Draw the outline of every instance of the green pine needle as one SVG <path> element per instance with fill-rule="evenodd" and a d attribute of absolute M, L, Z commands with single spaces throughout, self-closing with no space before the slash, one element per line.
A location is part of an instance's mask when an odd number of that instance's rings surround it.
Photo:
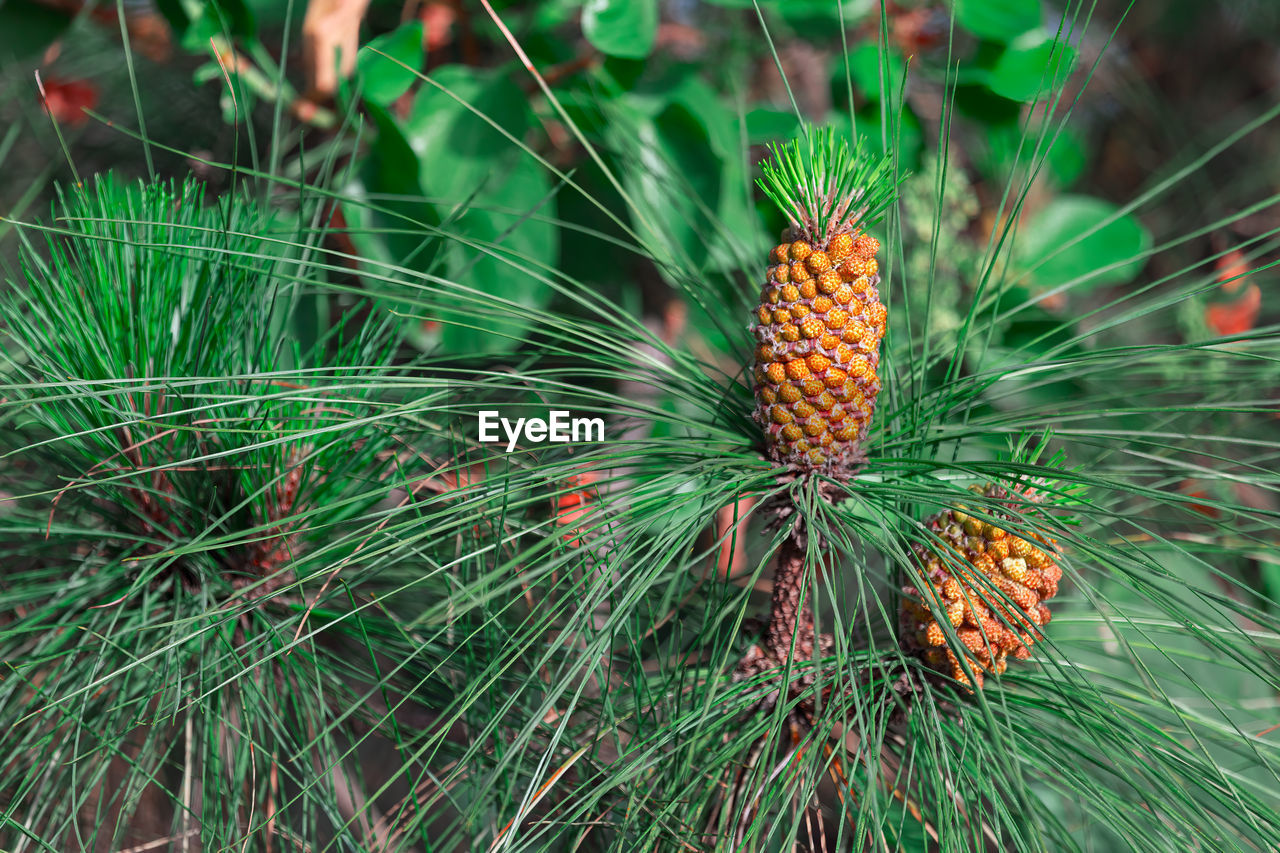
<path fill-rule="evenodd" d="M 1086 310 L 1059 314 L 1042 309 L 1012 257 L 1023 205 L 1070 107 L 1026 128 L 989 244 L 977 245 L 966 223 L 979 212 L 945 119 L 926 166 L 882 236 L 903 279 L 879 370 L 884 382 L 864 475 L 828 503 L 825 482 L 787 479 L 761 459 L 738 342 L 745 297 L 737 266 L 772 242 L 740 182 L 702 184 L 703 172 L 653 136 L 573 124 L 584 101 L 555 87 L 546 100 L 597 161 L 562 173 L 541 158 L 543 140 L 512 133 L 508 150 L 550 169 L 562 191 L 537 208 L 486 207 L 461 188 L 438 199 L 460 216 L 426 228 L 418 202 L 320 168 L 319 186 L 262 174 L 258 201 L 242 196 L 243 165 L 219 173 L 217 201 L 177 187 L 71 190 L 52 225 L 7 225 L 21 267 L 0 293 L 0 841 L 8 849 L 603 850 L 1092 850 L 1279 850 L 1280 743 L 1273 713 L 1280 687 L 1279 466 L 1270 389 L 1280 385 L 1280 339 L 1273 324 L 1230 340 L 1178 341 L 1175 315 L 1220 285 L 1199 244 L 1248 214 L 1253 186 L 1220 185 L 1224 214 L 1168 224 L 1168 242 L 1141 252 L 1167 273 L 1098 295 L 1086 275 L 1054 286 Z M 1062 543 L 1064 582 L 1034 653 L 972 695 L 928 677 L 899 644 L 900 592 L 935 539 L 918 522 L 959 502 L 1016 530 L 1036 528 Z M 785 495 L 825 547 L 807 586 L 819 629 L 837 645 L 821 660 L 791 660 L 794 693 L 769 677 L 733 677 L 771 603 L 763 586 L 779 538 L 764 507 Z M 802 186 L 845 186 L 863 228 L 892 201 L 888 166 L 820 134 L 776 150 L 765 192 L 795 211 Z M 607 418 L 606 442 L 504 448 L 475 441 L 478 407 L 535 415 L 552 405 Z M 691 314 L 679 341 L 652 332 L 633 300 L 638 284 L 595 253 L 632 259 L 677 289 Z M 1198 170 L 1246 138 L 1247 124 L 1154 182 L 1133 205 L 1203 212 Z M 572 236 L 577 265 L 475 226 L 526 215 Z M 375 327 L 383 316 L 410 337 L 429 319 L 491 350 L 398 347 Z M 545 285 L 552 302 L 483 284 L 471 258 Z M 1007 506 L 964 490 L 987 482 L 1043 488 L 1044 504 Z M 313 153 L 278 133 L 272 156 L 282 175 L 316 175 Z M 460 85 L 457 98 L 496 129 L 510 117 L 504 103 Z M 360 257 L 321 238 L 338 200 Z M 903 103 L 885 88 L 884 126 L 902 132 Z M 444 245 L 438 265 L 416 264 L 425 240 Z M 246 556 L 266 553 L 276 571 L 250 573 Z M 285 513 L 279 495 L 297 471 L 297 495 Z M 815 707 L 810 727 L 792 725 L 798 704 Z M 981 588 L 990 609 L 1008 604 L 998 588 Z M 601 111 L 634 111 L 627 98 L 608 98 Z M 1270 257 L 1270 235 L 1249 250 Z"/>
<path fill-rule="evenodd" d="M 890 156 L 875 157 L 867 153 L 862 138 L 852 145 L 832 128 L 823 128 L 784 143 L 768 145 L 772 159 L 761 162 L 762 177 L 758 179 L 759 186 L 787 217 L 797 234 L 812 243 L 824 246 L 833 236 L 873 225 L 894 201 L 903 176 L 896 176 Z"/>

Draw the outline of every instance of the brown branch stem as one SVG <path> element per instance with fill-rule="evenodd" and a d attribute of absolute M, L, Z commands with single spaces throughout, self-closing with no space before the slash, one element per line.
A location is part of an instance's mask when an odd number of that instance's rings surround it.
<path fill-rule="evenodd" d="M 803 527 L 793 530 L 780 547 L 777 567 L 775 571 L 770 618 L 765 640 L 768 653 L 777 661 L 786 661 L 794 656 L 803 661 L 812 657 L 815 643 L 813 611 L 805 596 L 806 535 Z"/>

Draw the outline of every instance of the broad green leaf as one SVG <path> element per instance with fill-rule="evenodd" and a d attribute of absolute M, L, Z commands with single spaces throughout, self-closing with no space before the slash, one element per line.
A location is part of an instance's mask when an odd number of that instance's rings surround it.
<path fill-rule="evenodd" d="M 1074 47 L 1056 42 L 1052 36 L 1043 31 L 1027 33 L 1017 38 L 1000 54 L 985 77 L 985 85 L 995 93 L 1011 100 L 1027 103 L 1050 96 L 1063 84 L 1073 68 L 1077 55 Z"/>
<path fill-rule="evenodd" d="M 889 119 L 892 123 L 885 132 L 882 122 L 882 113 L 878 104 L 873 104 L 858 111 L 856 127 L 858 135 L 867 139 L 869 153 L 877 155 L 896 150 L 902 170 L 911 171 L 919 168 L 923 147 L 923 131 L 919 119 L 910 108 L 905 107 L 899 115 L 890 115 Z M 828 123 L 849 133 L 852 126 L 847 112 L 829 114 Z"/>
<path fill-rule="evenodd" d="M 1040 0 L 954 0 L 953 4 L 955 20 L 960 26 L 981 38 L 1007 42 L 1030 30 L 1038 28 L 1041 23 L 1041 11 Z"/>
<path fill-rule="evenodd" d="M 1047 159 L 1048 169 L 1058 185 L 1063 188 L 1071 186 L 1081 175 L 1087 163 L 1088 156 L 1083 142 L 1076 133 L 1064 129 L 1058 136 L 1049 152 Z"/>
<path fill-rule="evenodd" d="M 546 33 L 568 22 L 579 13 L 583 0 L 545 0 L 534 5 L 532 23 L 535 30 L 541 33 Z"/>
<path fill-rule="evenodd" d="M 755 9 L 757 5 L 763 9 L 775 10 L 783 14 L 789 21 L 806 20 L 838 21 L 842 13 L 846 24 L 854 24 L 879 7 L 879 0 L 705 0 L 707 5 L 738 9 Z"/>
<path fill-rule="evenodd" d="M 592 75 L 600 80 L 600 88 L 593 88 L 590 95 L 597 100 L 603 91 L 615 94 L 634 90 L 639 82 L 645 77 L 645 73 L 651 66 L 645 59 L 632 59 L 615 56 L 606 56 Z"/>
<path fill-rule="evenodd" d="M 7 0 L 0 4 L 0 64 L 37 57 L 70 26 L 72 19 L 69 15 L 30 0 Z"/>
<path fill-rule="evenodd" d="M 819 28 L 827 28 L 834 24 L 838 26 L 842 15 L 845 25 L 851 25 L 866 17 L 871 11 L 879 6 L 879 0 L 805 0 L 775 0 L 774 7 L 787 23 L 805 35 L 811 37 L 817 35 Z"/>
<path fill-rule="evenodd" d="M 955 93 L 955 104 L 957 111 L 985 125 L 988 131 L 992 128 L 1011 125 L 1020 126 L 1022 110 L 1021 104 L 992 92 L 985 84 L 987 68 L 974 68 L 968 76 L 967 84 L 957 86 Z"/>
<path fill-rule="evenodd" d="M 603 53 L 620 57 L 638 59 L 648 55 L 656 38 L 658 19 L 657 0 L 587 0 L 582 15 L 582 25 L 584 34 L 590 43 Z"/>
<path fill-rule="evenodd" d="M 434 206 L 426 201 L 418 175 L 418 159 L 397 122 L 390 114 L 374 103 L 365 105 L 377 129 L 377 135 L 361 165 L 358 184 L 350 189 L 354 198 L 381 208 L 375 211 L 357 204 L 343 206 L 354 227 L 350 235 L 365 258 L 424 271 L 430 268 L 437 251 L 437 239 L 425 232 L 414 234 L 415 226 L 438 226 L 440 221 Z M 375 197 L 383 195 L 392 197 L 385 199 Z"/>
<path fill-rule="evenodd" d="M 628 171 L 623 178 L 629 193 L 643 209 L 645 219 L 659 230 L 650 236 L 662 243 L 673 241 L 694 265 L 700 265 L 707 256 L 708 225 L 704 211 L 716 209 L 720 201 L 722 164 L 712 147 L 710 134 L 700 118 L 683 103 L 675 101 L 651 119 L 635 108 L 619 114 L 621 122 L 632 127 L 614 129 L 628 135 L 624 150 L 633 151 L 640 158 L 639 167 Z"/>
<path fill-rule="evenodd" d="M 1109 202 L 1092 197 L 1068 195 L 1057 198 L 1022 226 L 1013 254 L 1019 266 L 1029 269 L 1035 282 L 1044 286 L 1054 286 L 1090 276 L 1081 286 L 1088 287 L 1124 283 L 1134 278 L 1143 267 L 1151 241 L 1150 233 L 1131 215 L 1125 215 L 1082 238 L 1085 234 L 1115 213 L 1118 208 Z"/>
<path fill-rule="evenodd" d="M 722 158 L 730 157 L 739 150 L 741 141 L 737 131 L 735 114 L 726 106 L 722 96 L 696 74 L 686 74 L 682 81 L 668 90 L 671 101 L 683 104 L 706 131 L 713 150 Z"/>
<path fill-rule="evenodd" d="M 749 179 L 739 119 L 715 90 L 698 76 L 689 73 L 681 83 L 671 89 L 672 100 L 684 105 L 705 130 L 715 162 L 713 167 L 719 178 L 719 192 L 717 198 L 707 197 L 708 206 L 716 211 L 720 227 L 707 223 L 705 236 L 714 268 L 728 271 L 740 269 L 742 242 L 748 242 L 759 227 L 759 222 L 752 207 L 755 186 Z M 792 132 L 798 129 L 792 116 Z M 711 191 L 711 181 L 706 181 L 707 191 Z"/>
<path fill-rule="evenodd" d="M 882 98 L 882 50 L 876 42 L 862 44 L 850 50 L 848 57 L 848 74 L 856 90 L 873 102 Z M 846 78 L 846 65 L 842 59 L 832 62 L 831 77 L 833 100 L 847 108 L 848 102 L 848 82 Z M 893 48 L 888 48 L 883 57 L 888 66 L 889 84 L 895 95 L 903 80 L 906 72 L 906 63 L 901 53 Z"/>
<path fill-rule="evenodd" d="M 781 142 L 796 136 L 800 130 L 800 123 L 794 112 L 767 107 L 759 107 L 747 113 L 745 117 L 747 140 L 750 145 L 757 145 L 772 142 Z"/>
<path fill-rule="evenodd" d="M 493 177 L 493 159 L 511 154 L 515 147 L 507 135 L 520 139 L 529 125 L 530 116 L 526 96 L 505 69 L 479 70 L 459 65 L 447 65 L 432 73 L 415 97 L 413 108 L 406 122 L 406 135 L 418 159 L 424 188 L 452 203 L 460 203 Z"/>
<path fill-rule="evenodd" d="M 256 20 L 254 10 L 242 0 L 157 0 L 157 7 L 178 36 L 181 43 L 186 50 L 197 53 L 205 53 L 210 38 L 220 38 L 227 34 L 234 36 L 250 36 L 256 32 Z"/>
<path fill-rule="evenodd" d="M 819 14 L 838 17 L 841 10 L 836 0 L 706 0 L 707 4 L 729 8 L 753 9 L 758 4 L 762 8 L 772 8 L 784 11 L 797 11 L 807 15 L 815 15 Z M 860 17 L 868 13 L 879 0 L 843 0 L 843 12 L 847 21 L 853 17 Z"/>
<path fill-rule="evenodd" d="M 1280 564 L 1267 561 L 1260 561 L 1259 566 L 1261 581 L 1261 590 L 1269 600 L 1266 606 L 1273 612 L 1280 611 Z"/>
<path fill-rule="evenodd" d="M 445 274 L 466 287 L 534 308 L 547 304 L 552 292 L 537 276 L 539 264 L 555 265 L 558 258 L 558 228 L 542 219 L 555 216 L 555 206 L 546 204 L 551 187 L 544 169 L 510 141 L 524 136 L 531 118 L 525 95 L 503 69 L 479 71 L 463 66 L 445 66 L 434 73 L 417 95 L 407 126 L 408 141 L 417 158 L 418 177 L 425 192 L 453 211 L 448 230 L 460 238 L 448 244 Z M 498 351 L 515 347 L 528 325 L 521 312 L 505 307 L 489 313 L 470 308 L 456 313 L 428 309 L 425 313 L 443 321 L 442 344 L 449 351 Z"/>
<path fill-rule="evenodd" d="M 406 92 L 417 78 L 411 69 L 421 68 L 423 58 L 423 29 L 421 21 L 416 20 L 389 33 L 376 37 L 360 50 L 357 59 L 357 67 L 362 83 L 362 93 L 365 99 L 384 106 L 388 105 Z"/>
<path fill-rule="evenodd" d="M 449 276 L 464 286 L 528 308 L 545 308 L 554 292 L 538 275 L 547 275 L 539 266 L 556 267 L 559 254 L 559 230 L 551 220 L 557 216 L 549 175 L 541 165 L 525 155 L 498 167 L 499 173 L 493 187 L 477 197 L 469 210 L 449 228 L 466 237 L 466 242 L 483 244 L 479 250 L 458 240 L 450 244 L 446 257 Z M 442 344 L 449 352 L 499 351 L 514 349 L 530 323 L 526 313 L 504 305 L 491 313 L 473 310 L 443 315 Z"/>
<path fill-rule="evenodd" d="M 192 22 L 193 16 L 198 14 L 198 10 L 193 3 L 188 3 L 181 0 L 155 0 L 156 7 L 169 24 L 175 34 L 180 36 L 185 33 Z"/>
<path fill-rule="evenodd" d="M 984 136 L 984 145 L 977 149 L 975 160 L 984 173 L 1002 181 L 1007 180 L 1015 164 L 1022 168 L 1030 168 L 1033 156 L 1043 160 L 1040 174 L 1050 177 L 1057 188 L 1067 188 L 1079 178 L 1087 162 L 1087 156 L 1080 138 L 1068 129 L 1049 128 L 1043 142 L 1038 141 L 1042 130 L 1038 128 L 1027 129 L 1020 121 L 988 122 Z M 1046 154 L 1038 145 L 1048 145 L 1052 140 L 1052 146 Z M 1056 142 L 1051 138 L 1057 132 Z"/>

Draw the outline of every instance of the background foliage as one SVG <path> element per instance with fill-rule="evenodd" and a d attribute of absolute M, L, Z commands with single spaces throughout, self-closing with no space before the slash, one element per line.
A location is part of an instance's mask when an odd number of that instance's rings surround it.
<path fill-rule="evenodd" d="M 272 0 L 73 6 L 9 0 L 0 5 L 0 230 L 7 283 L 0 305 L 0 840 L 11 850 L 420 850 L 1275 849 L 1279 792 L 1277 480 L 1280 359 L 1274 298 L 1277 15 L 1268 3 L 786 0 L 373 3 L 363 21 L 353 73 L 328 100 L 308 94 L 303 5 Z M 861 136 L 909 176 L 880 232 L 889 324 L 869 467 L 830 504 L 765 463 L 751 414 L 749 318 L 781 217 L 752 186 L 762 146 L 820 124 Z M 967 485 L 1046 479 L 1066 572 L 1044 643 L 977 694 L 925 680 L 897 644 L 898 589 L 917 575 L 910 545 L 931 543 L 918 522 L 972 496 Z M 785 494 L 827 542 L 810 579 L 819 623 L 837 639 L 833 656 L 789 665 L 814 674 L 812 724 L 757 707 L 771 684 L 731 677 L 766 613 L 775 532 L 760 507 Z M 539 416 L 554 407 L 607 419 L 606 443 L 503 448 L 478 442 L 476 411 Z"/>

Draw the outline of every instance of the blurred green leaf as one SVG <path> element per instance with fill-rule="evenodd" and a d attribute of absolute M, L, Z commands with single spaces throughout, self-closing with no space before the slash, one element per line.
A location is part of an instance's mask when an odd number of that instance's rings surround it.
<path fill-rule="evenodd" d="M 370 155 L 365 161 L 365 176 L 369 184 L 375 191 L 407 195 L 422 195 L 418 179 L 418 160 L 406 137 L 392 116 L 382 108 L 374 106 L 367 109 L 379 133 L 371 146 Z"/>
<path fill-rule="evenodd" d="M 842 15 L 845 25 L 851 25 L 865 17 L 875 8 L 879 7 L 879 0 L 845 0 L 841 3 L 834 0 L 774 0 L 773 5 L 789 25 L 799 30 L 807 37 L 814 37 L 818 35 L 817 29 L 824 29 L 839 22 Z"/>
<path fill-rule="evenodd" d="M 955 20 L 961 27 L 982 38 L 1007 42 L 1030 30 L 1038 28 L 1041 23 L 1040 0 L 954 0 L 953 4 Z"/>
<path fill-rule="evenodd" d="M 569 22 L 573 17 L 577 15 L 582 5 L 582 0 L 543 0 L 535 4 L 532 16 L 532 25 L 534 29 L 545 32 L 556 28 Z"/>
<path fill-rule="evenodd" d="M 868 99 L 875 101 L 882 97 L 881 50 L 877 42 L 866 42 L 850 50 L 848 58 L 848 72 L 856 89 Z M 844 61 L 833 62 L 833 93 L 842 101 L 847 103 L 847 88 L 845 78 L 846 69 Z M 904 71 L 904 59 L 897 50 L 889 49 L 886 57 L 889 67 L 891 86 L 901 81 Z"/>
<path fill-rule="evenodd" d="M 1049 176 L 1057 188 L 1068 188 L 1079 178 L 1087 162 L 1087 154 L 1079 137 L 1068 129 L 1050 129 L 1042 144 L 1049 144 L 1053 133 L 1059 134 L 1047 153 L 1036 154 L 1040 129 L 1026 129 L 1020 121 L 988 122 L 984 129 L 983 144 L 975 149 L 975 162 L 984 173 L 999 181 L 1007 180 L 1016 162 L 1025 168 L 1031 166 L 1032 156 L 1043 157 L 1042 174 Z"/>
<path fill-rule="evenodd" d="M 388 105 L 406 92 L 417 78 L 412 69 L 420 68 L 423 61 L 423 24 L 416 20 L 375 38 L 359 51 L 357 59 L 357 69 L 362 82 L 362 94 L 365 99 L 384 106 Z"/>
<path fill-rule="evenodd" d="M 156 0 L 156 6 L 172 27 L 184 49 L 197 53 L 205 53 L 208 49 L 209 38 L 226 36 L 252 36 L 256 31 L 256 20 L 253 10 L 242 0 Z"/>
<path fill-rule="evenodd" d="M 800 124 L 794 112 L 767 107 L 759 107 L 748 112 L 745 117 L 747 140 L 749 144 L 756 145 L 789 139 L 799 134 Z"/>
<path fill-rule="evenodd" d="M 385 110 L 370 102 L 365 106 L 377 129 L 377 135 L 361 165 L 359 183 L 351 192 L 355 199 L 377 206 L 380 210 L 372 210 L 359 204 L 343 206 L 352 223 L 351 237 L 364 257 L 383 263 L 404 266 L 422 271 L 429 270 L 438 250 L 438 239 L 425 233 L 414 233 L 414 225 L 439 226 L 440 219 L 434 206 L 426 201 L 419 179 L 418 158 L 395 119 Z M 368 198 L 371 194 L 377 196 L 386 195 L 392 198 Z"/>
<path fill-rule="evenodd" d="M 531 116 L 525 94 L 504 69 L 479 70 L 457 64 L 439 68 L 416 96 L 407 125 L 408 142 L 416 156 L 415 169 L 424 191 L 456 211 L 448 229 L 460 238 L 450 242 L 445 257 L 448 275 L 467 287 L 530 307 L 544 306 L 552 296 L 549 287 L 533 273 L 521 272 L 527 261 L 554 266 L 559 254 L 557 227 L 540 219 L 555 216 L 555 208 L 541 209 L 551 189 L 544 168 L 513 145 L 510 138 L 521 139 L 529 128 Z M 442 345 L 451 352 L 512 349 L 528 324 L 521 312 L 506 307 L 482 318 L 473 311 L 441 312 L 432 318 L 443 320 Z M 481 322 L 490 334 L 479 334 L 473 326 Z M 514 265 L 493 254 L 512 258 Z"/>
<path fill-rule="evenodd" d="M 640 155 L 639 168 L 628 170 L 623 178 L 628 190 L 650 217 L 656 218 L 660 232 L 654 237 L 675 241 L 695 266 L 700 265 L 707 257 L 707 225 L 703 210 L 715 210 L 719 203 L 721 183 L 721 162 L 712 149 L 710 133 L 701 119 L 682 102 L 671 103 L 651 118 L 636 109 L 638 99 L 631 98 L 629 116 L 635 126 L 621 132 L 630 134 L 628 150 Z"/>
<path fill-rule="evenodd" d="M 504 168 L 490 190 L 478 195 L 472 207 L 450 228 L 482 246 L 478 249 L 459 241 L 451 242 L 446 256 L 450 277 L 467 287 L 528 308 L 545 308 L 554 292 L 538 275 L 538 265 L 557 266 L 559 250 L 558 228 L 547 219 L 556 217 L 549 176 L 541 165 L 529 157 L 519 157 Z M 442 346 L 450 352 L 499 351 L 516 348 L 519 336 L 531 325 L 526 314 L 508 306 L 489 314 L 481 315 L 472 310 L 443 315 Z M 485 333 L 475 330 L 479 324 Z"/>
<path fill-rule="evenodd" d="M 990 90 L 1003 97 L 1016 101 L 1027 103 L 1049 96 L 1063 84 L 1073 68 L 1078 53 L 1072 46 L 1056 42 L 1054 37 L 1043 31 L 1025 33 L 1013 41 L 999 56 L 985 77 L 985 83 Z"/>
<path fill-rule="evenodd" d="M 582 15 L 582 25 L 584 34 L 590 43 L 603 53 L 619 57 L 636 59 L 646 57 L 652 48 L 656 37 L 658 20 L 657 0 L 587 0 Z"/>
<path fill-rule="evenodd" d="M 1059 187 L 1069 187 L 1079 179 L 1087 164 L 1088 156 L 1082 140 L 1074 132 L 1064 129 L 1058 136 L 1048 154 L 1047 163 L 1050 173 Z"/>
<path fill-rule="evenodd" d="M 672 100 L 683 104 L 706 130 L 708 143 L 715 158 L 714 172 L 719 176 L 717 196 L 703 196 L 708 207 L 715 211 L 719 227 L 709 221 L 703 227 L 712 267 L 726 271 L 737 271 L 740 267 L 741 241 L 749 241 L 759 228 L 759 220 L 753 209 L 754 185 L 749 176 L 741 131 L 740 116 L 728 107 L 722 97 L 696 73 L 688 73 L 680 84 L 671 89 Z M 791 121 L 783 135 L 769 138 L 775 140 L 788 137 L 799 130 L 793 114 L 786 114 Z M 705 189 L 710 193 L 714 189 L 708 181 Z"/>
<path fill-rule="evenodd" d="M 869 14 L 874 9 L 878 7 L 878 0 L 842 0 L 842 5 L 835 0 L 704 0 L 709 5 L 740 9 L 754 9 L 757 4 L 762 8 L 779 10 L 791 24 L 798 20 L 819 18 L 826 21 L 838 20 L 842 13 L 846 24 L 852 24 Z"/>
<path fill-rule="evenodd" d="M 256 34 L 257 30 L 256 16 L 245 0 L 217 0 L 213 2 L 206 0 L 206 8 L 214 10 L 221 14 L 212 16 L 224 18 L 232 36 L 251 36 Z"/>
<path fill-rule="evenodd" d="M 650 64 L 643 60 L 631 59 L 608 55 L 596 70 L 595 76 L 604 81 L 609 91 L 617 93 L 633 90 L 644 75 Z M 599 90 L 597 89 L 591 93 L 592 97 L 599 98 Z"/>
<path fill-rule="evenodd" d="M 879 104 L 872 104 L 858 111 L 856 117 L 858 135 L 867 139 L 869 154 L 881 155 L 897 149 L 902 170 L 913 171 L 920 167 L 924 141 L 923 129 L 917 116 L 909 107 L 904 107 L 898 116 L 890 116 L 891 123 L 886 133 L 882 123 L 883 118 Z M 848 112 L 829 114 L 828 123 L 850 133 L 851 123 Z"/>
<path fill-rule="evenodd" d="M 1133 216 L 1125 215 L 1083 238 L 1078 238 L 1115 213 L 1118 208 L 1109 202 L 1092 197 L 1067 195 L 1056 199 L 1024 224 L 1014 249 L 1015 259 L 1020 266 L 1031 269 L 1034 281 L 1045 286 L 1058 285 L 1091 275 L 1083 286 L 1091 288 L 1103 285 L 1124 283 L 1134 278 L 1145 264 L 1145 255 L 1151 244 L 1151 235 Z M 1103 272 L 1097 272 L 1113 265 L 1118 265 Z"/>
<path fill-rule="evenodd" d="M 740 138 L 737 131 L 734 113 L 726 106 L 721 96 L 709 85 L 703 81 L 696 70 L 689 69 L 679 83 L 670 87 L 667 91 L 671 101 L 683 104 L 706 131 L 711 146 L 721 158 L 728 158 L 737 152 L 740 146 Z"/>
<path fill-rule="evenodd" d="M 998 95 L 986 87 L 985 82 L 969 81 L 974 85 L 959 85 L 955 91 L 955 108 L 968 117 L 988 125 L 988 129 L 998 125 L 1017 126 L 1021 116 L 1021 107 L 1019 103 Z M 985 75 L 987 69 L 974 69 L 974 73 Z"/>
<path fill-rule="evenodd" d="M 1260 572 L 1261 590 L 1266 596 L 1268 600 L 1266 606 L 1273 612 L 1280 611 L 1280 564 L 1263 560 L 1258 563 Z"/>
<path fill-rule="evenodd" d="M 0 62 L 13 62 L 39 56 L 70 26 L 72 19 L 70 15 L 29 0 L 4 0 L 0 5 Z"/>
<path fill-rule="evenodd" d="M 1029 161 L 1034 144 L 1034 139 L 1029 139 L 1022 123 L 1016 119 L 1010 120 L 991 120 L 984 122 L 983 135 L 975 147 L 974 162 L 987 177 L 999 181 L 1007 180 L 1019 157 L 1024 168 Z M 1008 104 L 1008 100 L 993 98 L 990 100 Z"/>
<path fill-rule="evenodd" d="M 492 177 L 493 160 L 513 153 L 513 146 L 506 134 L 519 140 L 529 127 L 530 115 L 525 95 L 504 68 L 480 70 L 460 65 L 446 65 L 431 74 L 430 79 L 435 85 L 425 84 L 417 94 L 406 127 L 406 136 L 419 158 L 423 184 L 429 191 L 455 203 L 462 202 Z"/>

